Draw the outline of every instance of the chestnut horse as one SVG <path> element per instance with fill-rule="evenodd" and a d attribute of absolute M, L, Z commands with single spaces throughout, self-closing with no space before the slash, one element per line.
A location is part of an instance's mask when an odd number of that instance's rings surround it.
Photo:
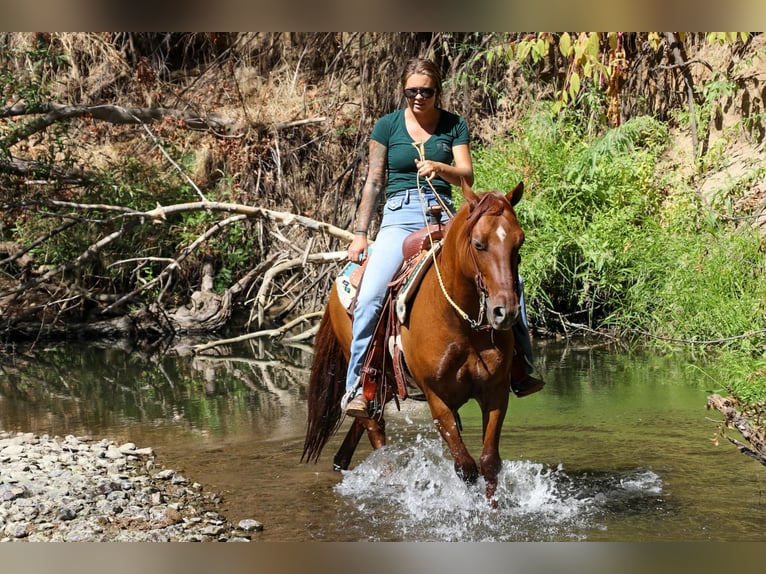
<path fill-rule="evenodd" d="M 514 353 L 513 325 L 520 319 L 520 299 L 518 285 L 519 250 L 525 238 L 513 208 L 522 197 L 523 183 L 509 193 L 489 192 L 478 195 L 463 181 L 462 190 L 465 202 L 448 224 L 442 247 L 423 279 L 413 300 L 408 317 L 401 329 L 401 345 L 407 370 L 427 401 L 438 429 L 449 448 L 457 474 L 468 483 L 478 479 L 479 468 L 461 438 L 457 410 L 470 399 L 475 399 L 482 409 L 483 445 L 479 469 L 485 480 L 487 497 L 493 502 L 500 468 L 499 439 L 509 400 L 511 366 Z M 302 460 L 317 460 L 326 443 L 343 422 L 340 401 L 345 389 L 347 362 L 351 338 L 351 320 L 333 288 L 315 340 L 315 351 L 308 392 L 308 422 Z M 367 430 L 373 449 L 385 445 L 385 424 L 381 412 L 374 417 L 355 419 L 334 459 L 336 469 L 347 469 L 361 435 Z"/>

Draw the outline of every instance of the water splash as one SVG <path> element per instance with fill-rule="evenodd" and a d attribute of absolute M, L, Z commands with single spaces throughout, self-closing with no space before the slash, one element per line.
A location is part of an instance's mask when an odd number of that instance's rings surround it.
<path fill-rule="evenodd" d="M 355 468 L 343 472 L 343 480 L 334 489 L 347 503 L 346 519 L 355 524 L 360 536 L 377 540 L 427 541 L 561 541 L 586 539 L 588 531 L 605 529 L 597 523 L 615 500 L 642 498 L 648 493 L 656 495 L 662 491 L 662 482 L 656 474 L 644 470 L 615 477 L 594 479 L 588 475 L 575 479 L 567 475 L 561 466 L 552 468 L 530 461 L 503 461 L 496 494 L 497 509 L 490 508 L 485 497 L 485 483 L 481 477 L 475 485 L 468 485 L 458 478 L 441 438 L 419 435 L 405 444 L 391 444 L 373 452 Z"/>

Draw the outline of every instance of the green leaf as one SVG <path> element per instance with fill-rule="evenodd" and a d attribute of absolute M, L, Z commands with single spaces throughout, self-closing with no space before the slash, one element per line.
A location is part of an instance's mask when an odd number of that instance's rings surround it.
<path fill-rule="evenodd" d="M 542 59 L 546 56 L 548 52 L 548 48 L 549 44 L 543 39 L 538 39 L 535 46 L 535 62 L 536 62 Z"/>
<path fill-rule="evenodd" d="M 579 74 L 577 72 L 573 72 L 570 78 L 570 89 L 569 91 L 572 98 L 574 100 L 576 96 L 579 92 L 581 88 L 581 82 Z"/>
<path fill-rule="evenodd" d="M 594 32 L 589 34 L 588 39 L 586 45 L 586 53 L 593 59 L 598 59 L 599 53 L 599 34 Z"/>
<path fill-rule="evenodd" d="M 528 55 L 531 47 L 530 43 L 526 41 L 522 41 L 518 43 L 517 57 L 519 61 L 524 61 Z"/>
<path fill-rule="evenodd" d="M 559 49 L 562 55 L 567 58 L 571 57 L 573 52 L 572 43 L 571 37 L 568 32 L 564 32 L 561 36 L 559 40 Z"/>
<path fill-rule="evenodd" d="M 612 32 L 608 33 L 608 38 L 609 46 L 611 50 L 616 50 L 617 48 L 617 44 L 618 36 L 616 32 Z"/>

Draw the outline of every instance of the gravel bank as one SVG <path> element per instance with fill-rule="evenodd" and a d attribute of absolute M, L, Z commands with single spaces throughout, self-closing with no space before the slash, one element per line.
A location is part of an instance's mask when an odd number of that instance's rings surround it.
<path fill-rule="evenodd" d="M 59 542 L 92 541 L 180 542 L 193 541 L 250 541 L 255 533 L 264 528 L 257 520 L 243 520 L 234 526 L 216 510 L 221 500 L 218 494 L 204 492 L 202 487 L 173 470 L 155 468 L 155 457 L 151 448 L 138 448 L 132 442 L 120 445 L 108 440 L 94 440 L 72 436 L 58 437 L 0 431 L 0 541 L 52 541 Z"/>

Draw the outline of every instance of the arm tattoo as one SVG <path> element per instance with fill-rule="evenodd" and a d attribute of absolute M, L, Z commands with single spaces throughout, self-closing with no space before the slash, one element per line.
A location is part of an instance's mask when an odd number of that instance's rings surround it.
<path fill-rule="evenodd" d="M 367 178 L 362 192 L 362 196 L 358 211 L 356 229 L 366 229 L 368 228 L 380 194 L 385 184 L 387 161 L 387 147 L 373 140 L 371 140 L 369 150 L 369 161 Z"/>

